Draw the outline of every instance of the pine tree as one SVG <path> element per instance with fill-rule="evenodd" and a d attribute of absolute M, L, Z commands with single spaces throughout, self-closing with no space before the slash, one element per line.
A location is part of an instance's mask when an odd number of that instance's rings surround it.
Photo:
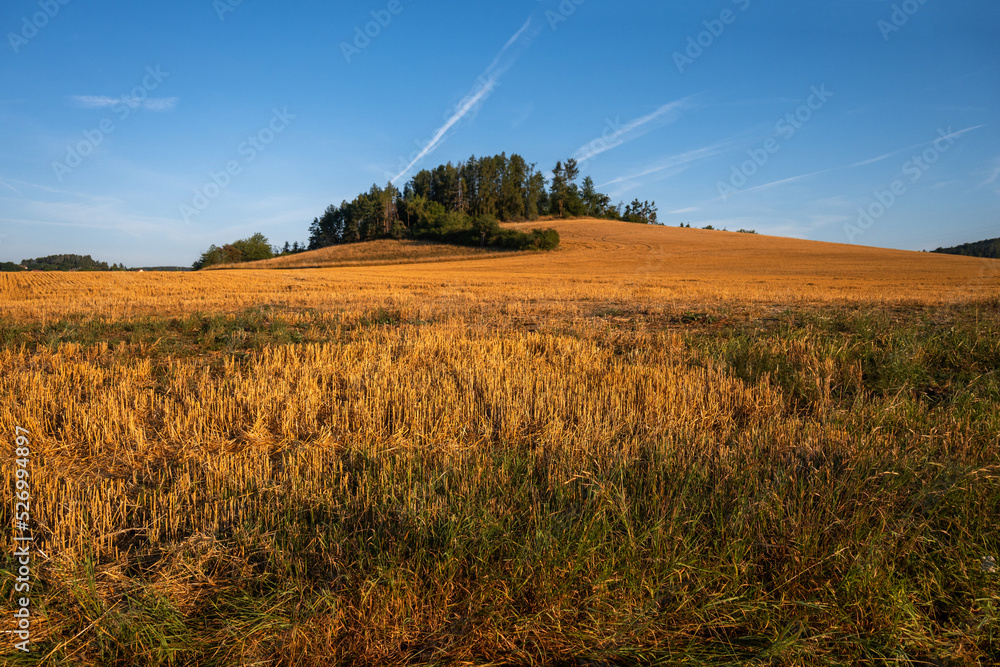
<path fill-rule="evenodd" d="M 561 161 L 558 161 L 553 171 L 553 177 L 550 192 L 550 212 L 561 217 L 564 213 L 566 193 L 567 186 L 564 169 Z"/>

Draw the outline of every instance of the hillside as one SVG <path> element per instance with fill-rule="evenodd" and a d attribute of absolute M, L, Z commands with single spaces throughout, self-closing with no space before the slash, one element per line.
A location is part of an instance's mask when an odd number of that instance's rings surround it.
<path fill-rule="evenodd" d="M 508 276 L 561 278 L 572 281 L 625 281 L 672 288 L 697 286 L 720 295 L 777 290 L 815 295 L 878 296 L 905 294 L 915 297 L 943 289 L 973 288 L 997 281 L 1000 262 L 979 259 L 739 233 L 649 225 L 594 219 L 537 221 L 503 225 L 524 231 L 542 225 L 556 229 L 562 238 L 560 249 L 547 253 L 506 253 L 417 242 L 381 241 L 333 247 L 240 266 L 236 268 L 279 268 L 368 266 L 382 274 L 384 266 L 416 276 L 446 275 L 474 278 Z"/>
<path fill-rule="evenodd" d="M 643 302 L 651 312 L 729 307 L 779 309 L 789 304 L 823 306 L 838 303 L 877 303 L 887 305 L 941 305 L 993 298 L 1000 294 L 1000 260 L 894 250 L 717 231 L 643 225 L 592 219 L 543 221 L 561 234 L 561 247 L 545 253 L 509 253 L 414 242 L 381 241 L 328 248 L 223 271 L 89 274 L 0 273 L 0 313 L 42 318 L 80 311 L 110 316 L 218 311 L 233 312 L 263 305 L 287 308 L 418 309 L 474 301 L 484 309 L 514 309 L 542 303 L 563 311 L 590 314 L 617 310 L 622 303 Z M 530 228 L 539 222 L 510 225 Z"/>
<path fill-rule="evenodd" d="M 0 273 L 0 415 L 12 434 L 1 466 L 37 498 L 15 538 L 30 532 L 44 583 L 30 592 L 35 654 L 84 665 L 179 664 L 635 664 L 872 664 L 890 654 L 902 664 L 996 664 L 997 530 L 1000 490 L 995 468 L 1000 432 L 1000 261 L 595 220 L 554 221 L 565 243 L 553 252 L 502 254 L 384 241 L 285 258 L 340 266 L 186 272 Z M 3 506 L 14 508 L 16 485 L 8 483 Z"/>
<path fill-rule="evenodd" d="M 340 245 L 264 260 L 234 264 L 221 264 L 208 267 L 204 270 L 233 269 L 292 269 L 342 267 L 452 261 L 457 260 L 507 256 L 510 252 L 490 250 L 413 240 L 379 240 L 362 243 Z"/>
<path fill-rule="evenodd" d="M 495 251 L 419 241 L 399 241 L 383 240 L 337 246 L 256 262 L 215 266 L 209 268 L 263 269 L 320 268 L 461 262 L 445 270 L 487 272 L 498 270 L 575 276 L 583 269 L 597 276 L 648 274 L 659 276 L 686 274 L 720 276 L 799 276 L 838 281 L 860 279 L 885 282 L 887 272 L 908 274 L 897 278 L 945 278 L 955 260 L 929 256 L 923 253 L 759 235 L 628 223 L 599 219 L 543 220 L 502 225 L 523 231 L 542 226 L 556 228 L 562 240 L 559 250 L 544 254 Z M 490 259 L 491 263 L 467 265 L 466 261 Z M 429 265 L 419 271 L 438 269 Z M 968 268 L 968 261 L 957 264 Z"/>

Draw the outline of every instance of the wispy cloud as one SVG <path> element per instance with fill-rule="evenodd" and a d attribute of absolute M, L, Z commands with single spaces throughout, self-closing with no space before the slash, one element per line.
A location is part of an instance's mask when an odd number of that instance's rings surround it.
<path fill-rule="evenodd" d="M 390 180 L 395 184 L 402 178 L 419 162 L 428 155 L 434 152 L 443 141 L 448 132 L 495 90 L 501 76 L 516 62 L 521 50 L 537 35 L 537 31 L 528 32 L 532 26 L 533 14 L 504 45 L 490 64 L 480 76 L 477 85 L 459 103 L 454 113 L 435 133 L 432 138 L 405 167 Z M 522 47 L 514 51 L 515 46 Z"/>
<path fill-rule="evenodd" d="M 486 70 L 487 72 L 496 69 L 500 67 L 503 59 L 509 49 L 516 44 L 531 26 L 533 15 L 531 15 L 522 26 L 504 45 Z M 514 62 L 509 62 L 505 68 L 510 66 Z"/>
<path fill-rule="evenodd" d="M 739 194 L 745 194 L 763 191 L 803 180 L 819 175 L 845 168 L 851 165 L 844 165 L 846 166 L 835 167 L 807 173 L 775 181 L 750 188 L 736 191 L 727 195 L 716 198 L 718 200 L 724 200 L 724 197 L 730 197 Z"/>
<path fill-rule="evenodd" d="M 71 100 L 81 107 L 86 108 L 103 108 L 112 106 L 121 103 L 121 99 L 104 96 L 71 96 Z"/>
<path fill-rule="evenodd" d="M 848 165 L 852 167 L 864 166 L 882 161 L 899 153 L 903 151 L 897 151 L 885 154 L 872 158 L 858 162 Z"/>
<path fill-rule="evenodd" d="M 531 115 L 534 108 L 534 104 L 529 102 L 521 111 L 517 113 L 510 123 L 511 129 L 516 129 L 525 123 Z"/>
<path fill-rule="evenodd" d="M 123 105 L 133 109 L 144 109 L 156 112 L 166 112 L 175 108 L 179 98 L 175 97 L 165 98 L 146 98 L 142 99 L 125 96 L 118 98 L 114 98 L 106 96 L 71 96 L 71 100 L 80 107 L 93 109 L 106 108 Z"/>
<path fill-rule="evenodd" d="M 943 139 L 957 138 L 969 132 L 980 129 L 987 126 L 987 124 L 979 124 L 981 125 L 972 126 L 958 131 L 952 132 L 941 137 Z M 917 144 L 920 146 L 928 145 L 935 142 L 934 141 Z"/>
<path fill-rule="evenodd" d="M 573 157 L 579 162 L 589 160 L 598 155 L 644 135 L 653 128 L 648 126 L 655 121 L 661 120 L 661 124 L 668 124 L 677 120 L 683 111 L 690 108 L 692 98 L 688 97 L 664 104 L 651 113 L 631 121 L 620 127 L 616 128 L 610 134 L 594 139 L 577 150 Z"/>
<path fill-rule="evenodd" d="M 34 200 L 25 203 L 20 212 L 20 217 L 11 216 L 0 219 L 5 225 L 19 225 L 34 228 L 45 227 L 69 229 L 82 229 L 115 231 L 137 239 L 151 233 L 161 234 L 166 233 L 170 220 L 139 215 L 125 210 L 124 202 L 114 197 L 88 197 L 87 200 L 72 202 L 50 202 Z"/>
<path fill-rule="evenodd" d="M 151 98 L 144 101 L 143 108 L 151 111 L 162 112 L 170 111 L 175 108 L 179 98 L 175 97 L 168 98 Z"/>
<path fill-rule="evenodd" d="M 984 183 L 985 184 L 992 184 L 996 182 L 1000 176 L 1000 159 L 996 159 L 994 164 L 995 164 L 994 170 Z"/>
<path fill-rule="evenodd" d="M 680 167 L 685 167 L 689 164 L 725 152 L 731 142 L 724 143 L 685 152 L 664 158 L 638 171 L 615 178 L 600 185 L 600 187 L 618 184 L 639 179 L 644 177 Z"/>
<path fill-rule="evenodd" d="M 990 187 L 996 192 L 1000 193 L 1000 157 L 994 159 L 992 169 L 988 176 L 980 183 L 979 188 Z"/>
<path fill-rule="evenodd" d="M 11 185 L 2 179 L 0 179 L 0 185 L 1 185 L 7 188 L 15 193 L 21 196 L 21 192 Z"/>
<path fill-rule="evenodd" d="M 934 140 L 916 144 L 875 157 L 847 164 L 811 172 L 775 181 L 750 188 L 738 190 L 716 198 L 718 200 L 737 195 L 763 191 L 831 172 L 870 165 L 884 160 L 896 155 L 931 145 L 942 139 L 952 139 L 957 138 L 969 132 L 985 127 L 985 123 L 946 134 Z"/>
<path fill-rule="evenodd" d="M 838 209 L 851 208 L 853 204 L 849 198 L 843 195 L 835 195 L 837 196 L 828 197 L 816 200 L 811 205 L 815 208 L 833 208 Z"/>

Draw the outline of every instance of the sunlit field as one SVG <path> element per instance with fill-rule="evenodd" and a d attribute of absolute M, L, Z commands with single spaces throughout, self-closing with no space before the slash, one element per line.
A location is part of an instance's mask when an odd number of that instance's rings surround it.
<path fill-rule="evenodd" d="M 0 458 L 5 526 L 14 524 L 17 426 L 30 433 L 31 529 L 41 554 L 32 561 L 32 653 L 5 656 L 6 664 L 376 665 L 835 664 L 990 665 L 1000 661 L 1000 261 L 816 243 L 745 234 L 582 220 L 548 222 L 563 238 L 553 253 L 505 253 L 383 242 L 367 256 L 360 245 L 307 253 L 253 268 L 181 273 L 0 273 L 0 418 L 7 443 Z M 0 575 L 3 605 L 14 608 L 17 562 L 7 542 Z"/>
<path fill-rule="evenodd" d="M 427 258 L 453 258 L 482 250 L 387 241 L 375 242 L 372 255 L 381 265 L 286 271 L 220 270 L 192 274 L 150 273 L 0 274 L 0 313 L 19 323 L 61 318 L 122 320 L 135 317 L 235 313 L 254 306 L 359 313 L 379 307 L 470 316 L 470 309 L 493 317 L 520 311 L 587 316 L 608 307 L 657 312 L 686 308 L 752 311 L 791 307 L 866 304 L 885 306 L 940 306 L 996 297 L 1000 274 L 999 262 L 965 257 L 859 247 L 717 231 L 644 226 L 610 221 L 572 220 L 541 223 L 558 229 L 563 239 L 559 250 L 544 254 L 491 252 L 481 259 L 427 263 Z M 358 263 L 365 254 L 359 246 L 341 246 L 269 261 L 271 266 Z M 508 226 L 530 228 L 540 223 L 522 223 Z"/>

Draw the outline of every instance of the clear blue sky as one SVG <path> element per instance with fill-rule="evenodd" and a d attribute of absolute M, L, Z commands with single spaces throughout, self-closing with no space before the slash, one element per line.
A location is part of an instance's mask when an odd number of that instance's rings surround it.
<path fill-rule="evenodd" d="M 906 0 L 719 0 L 685 3 L 662 0 L 354 1 L 173 0 L 169 2 L 6 0 L 0 7 L 0 260 L 8 261 L 70 251 L 130 265 L 189 265 L 210 243 L 226 243 L 261 230 L 274 244 L 307 239 L 307 226 L 325 207 L 394 178 L 401 186 L 415 170 L 478 155 L 517 152 L 547 171 L 572 155 L 614 200 L 655 200 L 665 224 L 757 229 L 760 233 L 917 250 L 1000 236 L 1000 5 L 994 0 Z"/>

